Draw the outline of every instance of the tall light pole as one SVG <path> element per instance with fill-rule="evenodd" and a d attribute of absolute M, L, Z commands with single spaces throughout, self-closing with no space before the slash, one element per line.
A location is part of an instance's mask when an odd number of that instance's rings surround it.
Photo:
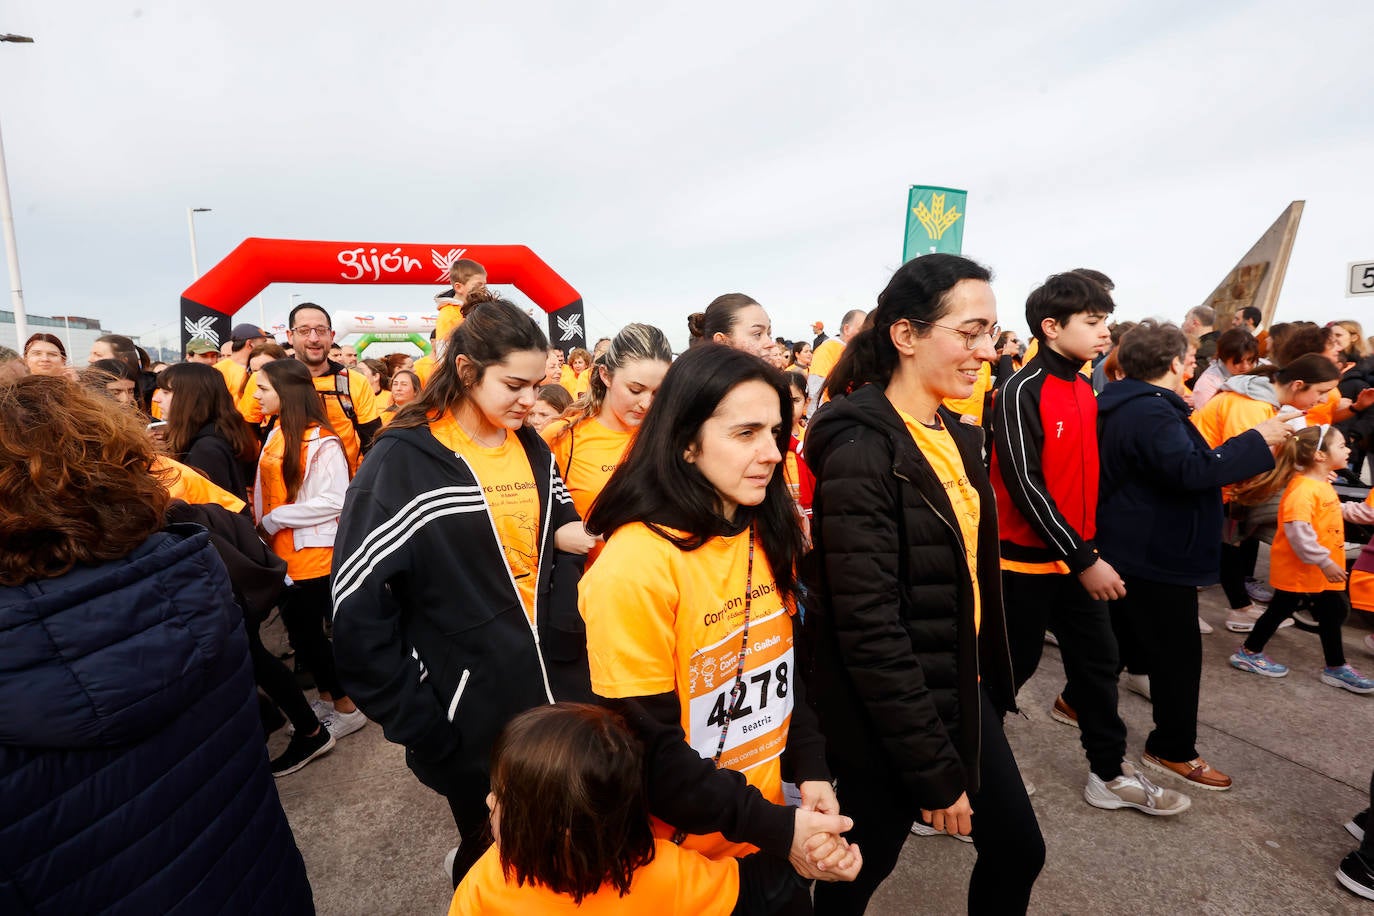
<path fill-rule="evenodd" d="M 3 225 L 3 231 L 10 282 L 12 308 L 14 313 L 18 347 L 21 352 L 28 335 L 26 314 L 24 305 L 13 214 L 3 147 L 3 140 L 0 136 L 0 221 Z M 0 42 L 33 43 L 32 37 L 9 34 L 0 34 Z"/>
<path fill-rule="evenodd" d="M 211 208 L 187 208 L 188 223 L 191 251 L 191 257 L 193 269 L 193 279 L 199 280 L 200 272 L 198 265 L 198 257 L 195 231 L 194 214 L 202 212 L 211 212 Z"/>

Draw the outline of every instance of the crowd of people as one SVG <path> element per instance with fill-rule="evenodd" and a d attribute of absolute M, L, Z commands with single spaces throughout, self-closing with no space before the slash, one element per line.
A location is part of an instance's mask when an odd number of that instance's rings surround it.
<path fill-rule="evenodd" d="M 1190 808 L 1189 790 L 1227 791 L 1233 782 L 1197 748 L 1203 636 L 1198 590 L 1223 585 L 1238 671 L 1276 679 L 1290 671 L 1263 651 L 1277 629 L 1298 619 L 1322 640 L 1321 683 L 1360 695 L 1374 686 L 1345 656 L 1341 627 L 1353 605 L 1374 612 L 1374 550 L 1349 547 L 1374 525 L 1374 498 L 1354 499 L 1374 435 L 1374 344 L 1355 322 L 1273 324 L 1248 307 L 1223 332 L 1205 305 L 1172 322 L 1111 322 L 1113 282 L 1084 268 L 1051 275 L 1024 303 L 1029 338 L 1001 328 L 990 270 L 961 256 L 932 254 L 899 267 L 871 310 L 849 309 L 833 337 L 776 338 L 766 306 L 740 292 L 720 296 L 686 320 L 692 345 L 676 356 L 661 328 L 639 322 L 565 354 L 522 309 L 489 290 L 480 263 L 454 262 L 432 353 L 369 358 L 337 340 L 327 308 L 306 301 L 292 309 L 284 342 L 251 324 L 236 325 L 223 346 L 195 338 L 178 364 L 156 364 L 127 336 L 103 335 L 77 370 L 59 337 L 38 333 L 0 366 L 0 675 L 0 726 L 0 907 L 8 911 L 164 910 L 313 911 L 304 865 L 273 787 L 375 721 L 418 779 L 449 802 L 459 841 L 446 860 L 454 913 L 591 911 L 862 914 L 911 835 L 956 837 L 977 848 L 966 897 L 970 913 L 1025 912 L 1048 852 L 1003 722 L 1052 642 L 1066 675 L 1051 717 L 1080 731 L 1087 805 L 1169 818 Z M 1349 827 L 1363 843 L 1337 870 L 1345 888 L 1374 900 L 1374 845 L 1360 813 Z M 1128 759 L 1119 685 L 1152 699 L 1154 725 L 1138 763 Z M 277 614 L 288 638 L 295 671 L 265 646 L 260 631 Z M 1271 541 L 1268 583 L 1255 576 L 1262 541 Z M 269 760 L 265 739 L 283 727 L 290 740 Z"/>

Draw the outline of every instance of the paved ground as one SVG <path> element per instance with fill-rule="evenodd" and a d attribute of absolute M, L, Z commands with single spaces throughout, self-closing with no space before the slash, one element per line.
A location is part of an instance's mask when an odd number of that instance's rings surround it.
<path fill-rule="evenodd" d="M 1332 876 L 1338 860 L 1356 844 L 1340 825 L 1366 804 L 1370 771 L 1374 764 L 1374 695 L 1363 697 L 1324 686 L 1317 679 L 1321 658 L 1316 636 L 1293 628 L 1281 630 L 1270 644 L 1269 654 L 1292 667 L 1290 677 L 1273 681 L 1233 670 L 1225 662 L 1241 638 L 1223 631 L 1223 596 L 1215 589 L 1203 593 L 1203 614 L 1218 630 L 1206 638 L 1199 748 L 1212 764 L 1235 777 L 1236 787 L 1227 793 L 1193 791 L 1193 809 L 1176 818 L 1154 819 L 1129 811 L 1107 812 L 1088 807 L 1081 795 L 1087 771 L 1076 731 L 1050 720 L 1047 711 L 1063 681 L 1057 651 L 1048 647 L 1040 671 L 1021 694 L 1028 718 L 1008 720 L 1009 737 L 1024 773 L 1039 788 L 1032 800 L 1049 850 L 1032 902 L 1033 913 L 1114 914 L 1194 912 L 1220 914 L 1259 912 L 1310 913 L 1374 912 L 1337 886 Z M 277 784 L 311 876 L 321 914 L 444 913 L 450 892 L 440 861 L 458 839 L 446 803 L 416 781 L 375 723 L 347 738 L 328 756 Z M 912 838 L 898 866 L 869 907 L 872 914 L 962 912 L 974 849 L 949 838 Z M 1120 709 L 1130 729 L 1130 755 L 1137 760 L 1151 719 L 1148 701 L 1123 691 Z M 1374 660 L 1361 644 L 1372 623 L 1359 613 L 1346 627 L 1347 656 L 1356 667 L 1374 669 Z M 271 748 L 277 753 L 284 740 L 279 731 Z"/>

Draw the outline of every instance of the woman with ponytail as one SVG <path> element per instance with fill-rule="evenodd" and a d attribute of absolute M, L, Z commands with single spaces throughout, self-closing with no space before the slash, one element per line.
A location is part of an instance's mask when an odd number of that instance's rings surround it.
<path fill-rule="evenodd" d="M 608 350 L 593 364 L 588 391 L 574 403 L 561 418 L 546 425 L 541 434 L 550 447 L 579 516 L 586 517 L 594 501 L 631 446 L 672 361 L 671 347 L 662 331 L 650 325 L 637 323 L 626 326 L 612 339 Z M 588 556 L 589 566 L 601 548 L 599 543 Z"/>
<path fill-rule="evenodd" d="M 814 696 L 841 805 L 856 823 L 848 838 L 863 848 L 866 864 L 855 883 L 817 885 L 817 914 L 860 914 L 897 859 L 909 829 L 971 838 L 979 853 L 969 884 L 969 912 L 1024 913 L 1044 858 L 1044 842 L 1000 721 L 1015 706 L 1012 669 L 1002 605 L 995 498 L 981 457 L 982 435 L 942 405 L 946 399 L 970 396 L 982 365 L 996 359 L 997 317 L 989 270 L 960 256 L 933 254 L 911 260 L 894 274 L 863 329 L 849 343 L 826 383 L 831 398 L 808 427 L 804 454 L 816 478 L 812 526 L 815 549 L 807 624 L 815 665 Z"/>
<path fill-rule="evenodd" d="M 545 375 L 548 338 L 525 312 L 506 300 L 492 300 L 473 307 L 442 348 L 438 365 L 417 399 L 396 413 L 350 486 L 341 521 L 334 580 L 335 644 L 341 675 L 362 708 L 382 725 L 389 741 L 405 746 L 407 764 L 421 781 L 447 799 L 462 839 L 450 869 L 455 885 L 491 843 L 486 827 L 490 752 L 498 733 L 520 711 L 562 700 L 590 700 L 585 633 L 576 604 L 580 562 L 593 542 L 582 526 L 547 446 L 535 431 L 523 425 Z"/>
<path fill-rule="evenodd" d="M 767 313 L 757 301 L 742 293 L 732 293 L 719 296 L 710 303 L 704 312 L 693 313 L 687 317 L 691 348 L 706 343 L 720 343 L 765 359 L 770 359 L 777 344 L 772 337 L 771 321 Z"/>

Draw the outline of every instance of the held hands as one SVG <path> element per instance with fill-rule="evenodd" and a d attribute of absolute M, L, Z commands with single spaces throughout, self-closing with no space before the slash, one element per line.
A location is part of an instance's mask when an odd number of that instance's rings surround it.
<path fill-rule="evenodd" d="M 1094 564 L 1078 574 L 1081 583 L 1090 596 L 1097 600 L 1111 600 L 1123 598 L 1126 594 L 1124 582 L 1111 565 L 1104 560 L 1099 558 Z"/>
<path fill-rule="evenodd" d="M 1294 432 L 1288 424 L 1276 416 L 1257 425 L 1254 429 L 1262 435 L 1266 444 L 1271 448 L 1278 446 L 1292 436 Z"/>
<path fill-rule="evenodd" d="M 853 819 L 834 813 L 825 813 L 803 807 L 795 810 L 793 839 L 788 858 L 795 870 L 804 878 L 826 881 L 853 881 L 863 864 L 858 845 L 851 844 L 840 835 L 853 827 Z M 803 787 L 803 800 L 806 804 L 806 792 Z"/>
<path fill-rule="evenodd" d="M 602 538 L 592 536 L 587 532 L 582 522 L 576 521 L 567 523 L 556 530 L 554 540 L 556 549 L 568 553 L 583 555 L 587 554 Z"/>
<path fill-rule="evenodd" d="M 971 833 L 971 818 L 973 811 L 966 792 L 961 794 L 954 804 L 944 809 L 930 810 L 922 809 L 921 814 L 923 821 L 937 831 L 942 831 L 953 835 L 966 836 Z"/>

